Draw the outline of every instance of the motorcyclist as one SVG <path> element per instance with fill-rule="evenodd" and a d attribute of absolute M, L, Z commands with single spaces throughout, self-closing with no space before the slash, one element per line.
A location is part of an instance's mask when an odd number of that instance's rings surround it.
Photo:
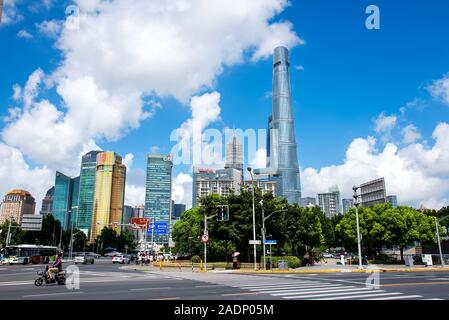
<path fill-rule="evenodd" d="M 62 254 L 60 253 L 58 253 L 55 261 L 48 270 L 47 273 L 48 278 L 52 281 L 54 280 L 56 274 L 62 271 Z"/>

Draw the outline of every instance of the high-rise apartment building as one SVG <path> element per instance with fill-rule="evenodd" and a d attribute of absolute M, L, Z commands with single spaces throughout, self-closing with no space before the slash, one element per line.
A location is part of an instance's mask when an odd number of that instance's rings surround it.
<path fill-rule="evenodd" d="M 242 183 L 242 176 L 239 170 L 231 168 L 216 170 L 212 169 L 194 168 L 193 173 L 192 198 L 192 206 L 195 207 L 199 205 L 199 201 L 202 197 L 213 194 L 218 194 L 224 197 L 227 196 L 232 192 L 239 194 Z"/>
<path fill-rule="evenodd" d="M 386 195 L 385 178 L 380 178 L 375 180 L 364 183 L 360 185 L 360 189 L 361 207 L 369 207 L 374 206 L 378 204 L 383 204 L 387 202 Z"/>
<path fill-rule="evenodd" d="M 119 234 L 121 229 L 119 226 L 114 226 L 114 224 L 120 224 L 122 219 L 124 204 L 126 173 L 126 166 L 122 164 L 122 157 L 113 152 L 102 152 L 97 155 L 94 199 L 93 208 L 93 215 L 90 239 L 93 243 L 104 227 L 112 227 Z"/>
<path fill-rule="evenodd" d="M 6 221 L 10 218 L 20 225 L 22 222 L 23 215 L 30 215 L 35 213 L 35 200 L 33 196 L 27 191 L 19 189 L 15 189 L 8 192 L 5 196 L 2 205 L 1 203 L 0 218 L 0 225 Z"/>
<path fill-rule="evenodd" d="M 80 172 L 79 191 L 79 198 L 77 214 L 77 221 L 76 226 L 87 234 L 88 234 L 91 228 L 92 223 L 93 207 L 95 187 L 96 168 L 96 164 L 97 156 L 101 151 L 90 151 L 82 157 Z"/>
<path fill-rule="evenodd" d="M 277 188 L 276 190 L 277 184 L 275 181 L 270 181 L 255 179 L 254 183 L 256 187 L 257 188 L 261 190 L 262 194 L 271 193 L 276 196 Z M 254 182 L 250 180 L 246 180 L 245 182 L 244 180 L 244 186 L 251 187 L 253 183 Z"/>
<path fill-rule="evenodd" d="M 340 198 L 340 193 L 337 186 L 330 188 L 328 193 L 322 193 L 318 194 L 318 202 L 322 212 L 326 215 L 326 217 L 330 218 L 337 215 L 341 213 Z"/>
<path fill-rule="evenodd" d="M 172 210 L 171 206 L 172 192 L 172 171 L 173 163 L 171 155 L 161 155 L 149 154 L 147 160 L 146 190 L 145 197 L 145 218 L 150 218 L 151 223 L 155 222 L 159 225 L 165 224 L 168 231 L 168 233 L 162 234 L 154 234 L 154 242 L 161 244 L 168 244 L 169 242 L 171 219 L 171 214 Z"/>
<path fill-rule="evenodd" d="M 301 193 L 299 165 L 298 167 L 297 147 L 295 135 L 294 120 L 292 105 L 290 78 L 290 69 L 289 52 L 287 48 L 283 47 L 278 47 L 274 49 L 273 70 L 273 91 L 272 114 L 269 118 L 268 125 L 269 133 L 267 151 L 267 168 L 279 175 L 278 182 L 279 182 L 278 191 L 280 195 L 286 198 L 289 203 L 300 203 Z"/>
<path fill-rule="evenodd" d="M 55 177 L 55 187 L 53 199 L 53 209 L 52 213 L 54 218 L 60 222 L 63 229 L 64 230 L 70 229 L 72 226 L 76 228 L 76 223 L 75 219 L 77 214 L 79 189 L 79 177 L 73 178 L 73 179 L 66 175 L 58 171 L 57 170 Z"/>

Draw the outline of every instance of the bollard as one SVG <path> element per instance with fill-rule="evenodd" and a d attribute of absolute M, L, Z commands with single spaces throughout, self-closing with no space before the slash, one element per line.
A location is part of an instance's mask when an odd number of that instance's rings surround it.
<path fill-rule="evenodd" d="M 160 261 L 160 270 L 162 270 L 162 258 Z"/>
<path fill-rule="evenodd" d="M 203 271 L 203 262 L 204 261 L 200 260 L 200 270 Z"/>

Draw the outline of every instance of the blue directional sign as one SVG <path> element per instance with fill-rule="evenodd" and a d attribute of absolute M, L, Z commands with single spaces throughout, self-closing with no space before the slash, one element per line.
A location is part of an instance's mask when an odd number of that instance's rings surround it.
<path fill-rule="evenodd" d="M 277 240 L 265 240 L 264 243 L 266 245 L 277 245 Z"/>
<path fill-rule="evenodd" d="M 168 223 L 166 222 L 158 222 L 154 223 L 150 223 L 149 229 L 147 230 L 147 234 L 150 235 L 154 232 L 154 235 L 161 235 L 168 234 Z M 154 225 L 154 229 L 153 231 L 153 227 Z"/>

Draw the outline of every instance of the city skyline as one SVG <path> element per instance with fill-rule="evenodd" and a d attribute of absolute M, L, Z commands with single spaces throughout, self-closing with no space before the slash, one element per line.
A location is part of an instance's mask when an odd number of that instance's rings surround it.
<path fill-rule="evenodd" d="M 365 29 L 365 9 L 363 5 L 327 3 L 326 8 L 319 9 L 310 2 L 286 5 L 280 1 L 273 0 L 263 4 L 251 3 L 236 18 L 231 7 L 224 4 L 219 8 L 223 18 L 211 23 L 208 17 L 195 15 L 195 6 L 179 13 L 168 10 L 164 17 L 154 17 L 154 25 L 139 17 L 130 18 L 131 11 L 118 2 L 110 3 L 111 11 L 99 5 L 97 17 L 79 3 L 80 10 L 93 25 L 126 19 L 136 21 L 133 25 L 146 39 L 144 47 L 137 46 L 129 39 L 123 43 L 111 42 L 117 34 L 100 34 L 98 44 L 87 46 L 78 40 L 82 37 L 96 44 L 89 35 L 95 33 L 84 25 L 75 31 L 64 26 L 65 7 L 56 0 L 51 7 L 32 11 L 23 4 L 17 4 L 15 10 L 23 19 L 14 19 L 10 11 L 5 11 L 0 33 L 11 49 L 0 63 L 2 74 L 0 89 L 1 140 L 0 144 L 1 166 L 7 169 L 0 173 L 0 194 L 14 188 L 30 190 L 39 206 L 58 170 L 72 177 L 78 175 L 81 156 L 91 150 L 113 150 L 122 155 L 128 169 L 125 204 L 134 205 L 144 203 L 146 154 L 151 153 L 169 154 L 171 150 L 170 133 L 180 127 L 224 130 L 231 127 L 264 129 L 271 108 L 272 52 L 277 45 L 287 46 L 291 53 L 292 102 L 298 149 L 297 156 L 301 167 L 302 197 L 313 196 L 335 184 L 339 185 L 342 198 L 350 197 L 352 184 L 385 176 L 388 190 L 406 204 L 436 208 L 447 205 L 449 196 L 449 147 L 444 137 L 448 134 L 449 102 L 447 89 L 449 66 L 449 45 L 440 41 L 449 24 L 442 13 L 448 10 L 448 4 L 432 1 L 433 10 L 417 2 L 408 3 L 407 20 L 415 21 L 404 34 L 401 25 L 405 14 L 399 5 L 383 0 L 378 4 L 382 9 L 382 30 L 372 31 Z M 176 202 L 191 205 L 192 166 L 180 165 L 173 168 L 173 197 Z M 165 61 L 151 34 L 155 27 L 176 26 L 174 35 L 167 35 L 165 45 L 173 55 Z M 113 64 L 100 68 L 101 47 L 105 45 L 116 49 L 117 55 L 111 56 Z M 119 66 L 125 53 L 121 48 L 131 48 L 130 73 L 121 72 Z M 245 152 L 245 166 L 265 162 L 265 151 L 262 144 L 250 164 Z M 209 35 L 193 28 L 192 20 L 214 25 Z M 172 40 L 184 38 L 194 45 L 183 44 L 182 50 L 175 50 Z M 225 31 L 233 37 L 245 40 L 230 43 L 222 41 Z M 131 61 L 140 56 L 145 57 L 141 70 Z M 177 25 L 180 16 L 185 17 L 188 25 Z M 86 55 L 91 58 L 92 64 L 82 63 Z M 143 4 L 141 11 L 152 17 Z M 421 42 L 414 41 L 416 34 L 420 35 Z M 120 17 L 110 16 L 115 12 L 121 12 Z M 104 30 L 114 29 L 104 24 Z M 178 60 L 180 51 L 185 58 Z"/>

